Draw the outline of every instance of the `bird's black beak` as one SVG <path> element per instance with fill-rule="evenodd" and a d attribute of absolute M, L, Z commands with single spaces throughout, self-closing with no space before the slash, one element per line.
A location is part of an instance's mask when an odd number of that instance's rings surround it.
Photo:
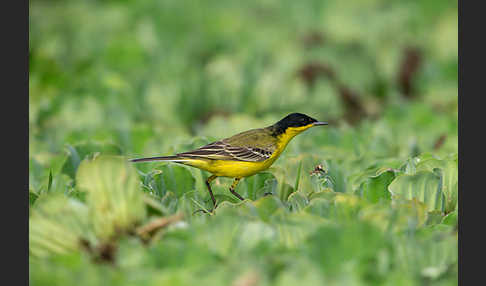
<path fill-rule="evenodd" d="M 328 125 L 328 123 L 326 122 L 316 121 L 318 122 L 313 122 L 312 124 L 313 126 Z"/>

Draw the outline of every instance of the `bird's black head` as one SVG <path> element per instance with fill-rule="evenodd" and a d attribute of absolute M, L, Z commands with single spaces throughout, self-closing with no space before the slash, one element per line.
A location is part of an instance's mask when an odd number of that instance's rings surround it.
<path fill-rule="evenodd" d="M 274 129 L 274 134 L 277 135 L 284 133 L 289 130 L 299 133 L 313 126 L 324 125 L 328 124 L 325 122 L 321 122 L 313 118 L 301 113 L 291 113 L 273 125 Z"/>

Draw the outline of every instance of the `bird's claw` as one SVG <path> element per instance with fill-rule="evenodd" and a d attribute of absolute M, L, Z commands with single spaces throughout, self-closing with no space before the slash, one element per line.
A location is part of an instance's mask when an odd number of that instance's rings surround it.
<path fill-rule="evenodd" d="M 192 215 L 193 215 L 199 212 L 202 212 L 210 215 L 214 215 L 215 213 L 215 209 L 216 209 L 218 205 L 216 204 L 213 208 L 209 210 L 205 209 L 199 209 L 193 212 Z"/>
<path fill-rule="evenodd" d="M 199 209 L 195 211 L 191 214 L 193 215 L 199 212 L 201 212 L 211 215 L 215 214 L 214 209 L 211 210 Z"/>

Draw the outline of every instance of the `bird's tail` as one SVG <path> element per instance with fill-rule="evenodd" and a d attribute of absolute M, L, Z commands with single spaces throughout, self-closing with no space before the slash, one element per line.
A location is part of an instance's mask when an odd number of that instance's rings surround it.
<path fill-rule="evenodd" d="M 131 159 L 128 161 L 133 162 L 138 162 L 157 161 L 163 161 L 182 162 L 187 161 L 187 158 L 183 158 L 176 155 L 171 155 L 173 156 L 167 156 L 151 157 L 141 158 Z"/>

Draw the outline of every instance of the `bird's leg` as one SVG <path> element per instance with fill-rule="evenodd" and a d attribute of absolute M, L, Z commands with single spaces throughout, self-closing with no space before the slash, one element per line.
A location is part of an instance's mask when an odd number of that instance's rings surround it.
<path fill-rule="evenodd" d="M 213 209 L 208 212 L 207 210 L 203 209 L 195 210 L 197 211 L 193 212 L 193 215 L 198 212 L 211 213 L 213 212 L 216 207 L 216 201 L 214 195 L 213 195 L 210 183 L 216 178 L 218 177 L 214 175 L 211 175 L 205 182 L 213 203 Z"/>
<path fill-rule="evenodd" d="M 235 179 L 231 186 L 229 190 L 231 190 L 229 191 L 239 199 L 242 201 L 245 199 L 235 191 L 235 189 L 237 185 L 241 179 L 242 178 L 235 178 Z"/>
<path fill-rule="evenodd" d="M 206 181 L 206 185 L 207 187 L 213 203 L 213 209 L 217 208 L 216 207 L 216 201 L 214 195 L 213 195 L 210 183 L 215 179 L 218 177 L 214 175 L 211 175 Z"/>

